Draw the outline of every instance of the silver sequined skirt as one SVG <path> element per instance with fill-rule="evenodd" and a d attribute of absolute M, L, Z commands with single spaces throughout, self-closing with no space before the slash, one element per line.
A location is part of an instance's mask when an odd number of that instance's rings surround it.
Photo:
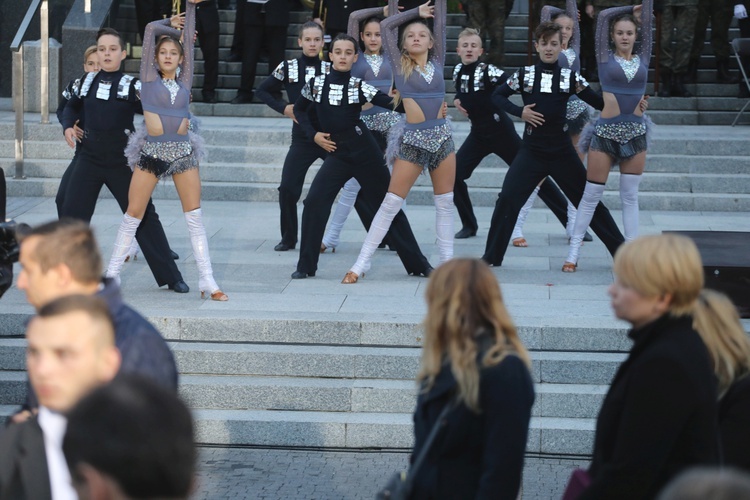
<path fill-rule="evenodd" d="M 401 120 L 401 114 L 394 111 L 382 111 L 384 112 L 370 113 L 371 114 L 362 113 L 361 119 L 370 131 L 379 132 L 387 132 Z"/>
<path fill-rule="evenodd" d="M 416 124 L 409 124 L 402 120 L 397 127 L 394 127 L 389 135 L 389 142 L 387 156 L 390 162 L 396 158 L 401 159 L 420 166 L 429 171 L 435 170 L 455 149 L 452 133 L 452 128 L 448 120 L 438 119 Z"/>
<path fill-rule="evenodd" d="M 574 96 L 568 101 L 566 111 L 566 130 L 569 135 L 574 136 L 579 135 L 583 129 L 590 120 L 592 115 L 591 110 L 592 108 L 585 102 Z"/>
<path fill-rule="evenodd" d="M 167 141 L 163 142 L 146 142 L 143 147 L 140 157 L 136 166 L 140 169 L 151 173 L 160 178 L 177 174 L 193 169 L 198 168 L 199 164 L 198 159 L 194 153 L 191 143 L 187 141 Z"/>

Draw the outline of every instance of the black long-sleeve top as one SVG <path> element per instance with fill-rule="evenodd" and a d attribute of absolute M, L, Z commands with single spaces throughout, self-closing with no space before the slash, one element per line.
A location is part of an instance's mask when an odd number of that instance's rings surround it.
<path fill-rule="evenodd" d="M 603 99 L 591 89 L 585 79 L 572 70 L 561 68 L 556 62 L 552 64 L 538 62 L 533 66 L 522 67 L 511 76 L 506 83 L 495 89 L 492 95 L 492 102 L 495 107 L 520 118 L 524 109 L 510 102 L 509 97 L 517 92 L 521 92 L 524 105 L 537 104 L 531 109 L 543 115 L 544 123 L 537 127 L 527 124 L 524 130 L 523 142 L 528 147 L 546 150 L 555 145 L 567 145 L 570 141 L 566 133 L 566 108 L 568 99 L 572 96 L 576 95 L 598 110 L 603 109 Z"/>
<path fill-rule="evenodd" d="M 294 107 L 294 113 L 300 125 L 310 138 L 314 138 L 315 134 L 320 131 L 333 134 L 351 131 L 360 121 L 361 108 L 366 103 L 370 102 L 374 105 L 389 109 L 393 108 L 392 98 L 356 77 L 352 77 L 350 71 L 340 72 L 332 69 L 329 75 L 321 75 L 312 80 L 305 85 Z M 310 120 L 309 113 L 315 107 L 318 124 L 316 125 Z"/>
<path fill-rule="evenodd" d="M 86 118 L 86 130 L 121 132 L 125 130 L 134 130 L 133 122 L 134 114 L 143 112 L 138 90 L 137 79 L 125 75 L 121 70 L 114 72 L 99 71 L 95 74 L 90 73 L 92 80 L 89 85 L 87 81 L 89 76 L 81 83 L 81 88 L 78 94 L 73 94 L 63 111 L 61 122 L 64 130 L 71 128 L 82 113 Z M 106 84 L 110 84 L 109 90 L 105 91 Z"/>
<path fill-rule="evenodd" d="M 69 82 L 61 94 L 61 97 L 56 111 L 56 115 L 59 123 L 62 125 L 63 121 L 63 113 L 66 106 L 71 97 L 77 94 L 80 87 L 81 82 L 85 77 L 85 73 L 83 76 L 72 80 Z M 83 127 L 83 121 L 82 116 L 79 119 L 79 127 Z"/>
<path fill-rule="evenodd" d="M 303 55 L 296 59 L 283 61 L 261 84 L 255 93 L 257 97 L 277 112 L 283 114 L 286 106 L 295 103 L 299 98 L 303 88 L 308 81 L 317 76 L 327 74 L 330 70 L 330 62 L 321 61 L 318 56 L 310 57 Z M 299 124 L 293 123 L 293 134 L 305 135 Z M 289 102 L 281 98 L 281 93 L 285 88 Z"/>
<path fill-rule="evenodd" d="M 467 112 L 472 128 L 481 129 L 496 128 L 500 122 L 506 127 L 509 123 L 512 129 L 512 123 L 505 113 L 498 112 L 492 104 L 491 97 L 493 91 L 508 79 L 508 75 L 492 64 L 487 64 L 477 61 L 467 65 L 460 63 L 454 69 L 453 77 L 456 93 L 455 98 L 461 101 L 461 105 Z"/>
<path fill-rule="evenodd" d="M 750 424 L 750 375 L 746 375 L 735 381 L 719 403 L 719 422 L 722 446 L 723 460 L 724 465 L 739 468 L 750 474 Z"/>

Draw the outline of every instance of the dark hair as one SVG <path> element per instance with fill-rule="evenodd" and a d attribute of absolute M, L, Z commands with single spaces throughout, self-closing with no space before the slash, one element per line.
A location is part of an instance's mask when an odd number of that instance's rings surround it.
<path fill-rule="evenodd" d="M 359 28 L 360 35 L 360 39 L 358 43 L 360 49 L 365 53 L 366 47 L 363 41 L 361 39 L 361 35 L 364 31 L 365 27 L 369 24 L 374 22 L 380 24 L 383 19 L 382 16 L 375 15 L 367 18 L 360 24 L 360 30 Z M 381 47 L 381 54 L 382 52 L 382 45 Z"/>
<path fill-rule="evenodd" d="M 356 51 L 358 47 L 357 41 L 349 35 L 345 33 L 338 33 L 331 42 L 330 48 L 330 52 L 332 52 L 334 48 L 336 42 L 343 41 L 349 42 L 353 44 L 353 47 Z"/>
<path fill-rule="evenodd" d="M 106 35 L 110 35 L 114 36 L 118 38 L 122 50 L 126 50 L 126 45 L 124 40 L 120 33 L 114 29 L 109 27 L 104 27 L 99 30 L 96 37 L 97 43 L 101 37 Z"/>
<path fill-rule="evenodd" d="M 132 498 L 187 498 L 191 490 L 196 458 L 192 420 L 189 410 L 177 395 L 141 376 L 130 374 L 120 374 L 111 383 L 96 389 L 77 403 L 68 414 L 67 428 L 62 447 L 72 477 L 79 480 L 77 466 L 86 464 L 114 479 L 125 494 Z"/>
<path fill-rule="evenodd" d="M 102 270 L 102 258 L 95 238 L 90 226 L 80 220 L 69 218 L 63 218 L 59 220 L 46 223 L 19 234 L 19 238 L 21 242 L 32 236 L 37 236 L 42 239 L 34 250 L 33 257 L 44 272 L 60 264 L 65 264 L 70 270 L 74 279 L 80 283 L 91 283 L 100 281 Z"/>
<path fill-rule="evenodd" d="M 562 36 L 561 27 L 559 24 L 549 21 L 540 24 L 536 29 L 534 33 L 536 41 L 539 42 L 542 40 L 546 40 L 550 39 L 556 35 L 560 38 L 560 41 L 562 41 Z"/>
<path fill-rule="evenodd" d="M 184 48 L 181 41 L 176 37 L 172 35 L 164 35 L 159 38 L 156 44 L 155 49 L 155 54 L 158 54 L 161 47 L 164 43 L 171 42 L 177 46 L 180 54 L 180 56 L 184 56 Z"/>
<path fill-rule="evenodd" d="M 50 302 L 44 305 L 38 310 L 37 315 L 40 318 L 49 318 L 75 312 L 81 312 L 85 314 L 96 324 L 100 324 L 109 338 L 108 343 L 114 344 L 115 332 L 113 319 L 106 302 L 102 299 L 94 295 L 80 295 L 76 294 L 61 297 Z"/>
<path fill-rule="evenodd" d="M 614 28 L 617 23 L 623 21 L 627 21 L 632 23 L 636 28 L 636 33 L 638 29 L 639 24 L 636 18 L 630 13 L 624 13 L 626 14 L 621 14 L 615 17 L 612 21 L 609 27 L 610 37 L 612 37 L 614 33 Z"/>
<path fill-rule="evenodd" d="M 302 39 L 303 33 L 306 29 L 316 29 L 320 31 L 322 36 L 325 34 L 324 29 L 321 25 L 316 22 L 309 20 L 301 25 L 298 31 L 298 38 Z"/>

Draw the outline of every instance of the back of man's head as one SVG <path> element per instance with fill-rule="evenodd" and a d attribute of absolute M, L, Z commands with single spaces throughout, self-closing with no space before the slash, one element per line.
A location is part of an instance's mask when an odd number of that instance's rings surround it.
<path fill-rule="evenodd" d="M 111 383 L 95 390 L 85 397 L 69 412 L 67 429 L 62 448 L 75 485 L 81 498 L 93 498 L 89 493 L 93 490 L 104 489 L 131 498 L 187 498 L 191 491 L 195 464 L 195 451 L 192 419 L 188 409 L 175 394 L 142 377 L 122 374 Z"/>
<path fill-rule="evenodd" d="M 95 289 L 102 277 L 102 258 L 92 230 L 85 222 L 72 219 L 63 219 L 38 226 L 20 235 L 21 247 L 20 261 L 22 268 L 18 278 L 18 287 L 26 291 L 28 301 L 38 309 L 51 300 L 73 293 L 84 293 L 84 288 Z"/>
<path fill-rule="evenodd" d="M 58 412 L 66 412 L 94 388 L 113 379 L 119 370 L 120 356 L 114 342 L 114 326 L 106 303 L 94 295 L 69 295 L 55 300 L 42 307 L 28 325 L 26 334 L 27 344 L 26 363 L 31 384 L 41 405 Z"/>

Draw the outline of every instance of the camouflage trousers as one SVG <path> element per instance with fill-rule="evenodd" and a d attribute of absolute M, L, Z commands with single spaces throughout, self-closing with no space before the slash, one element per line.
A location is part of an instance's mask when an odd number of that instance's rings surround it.
<path fill-rule="evenodd" d="M 504 35 L 506 16 L 505 8 L 506 0 L 469 0 L 469 17 L 470 27 L 480 30 L 480 36 L 485 40 L 489 37 L 489 46 L 485 45 L 486 62 L 502 67 L 504 55 Z"/>
<path fill-rule="evenodd" d="M 692 49 L 698 10 L 697 6 L 686 6 L 665 6 L 662 14 L 661 27 L 661 35 L 660 68 L 676 74 L 682 74 L 686 73 Z M 674 44 L 672 41 L 674 36 Z"/>
<path fill-rule="evenodd" d="M 735 2 L 731 0 L 700 0 L 698 7 L 697 19 L 693 44 L 691 54 L 691 60 L 699 60 L 704 45 L 706 34 L 706 30 L 710 19 L 711 29 L 711 44 L 713 52 L 716 58 L 720 60 L 725 60 L 730 58 L 730 47 L 728 37 L 728 32 L 733 16 L 733 9 Z"/>

